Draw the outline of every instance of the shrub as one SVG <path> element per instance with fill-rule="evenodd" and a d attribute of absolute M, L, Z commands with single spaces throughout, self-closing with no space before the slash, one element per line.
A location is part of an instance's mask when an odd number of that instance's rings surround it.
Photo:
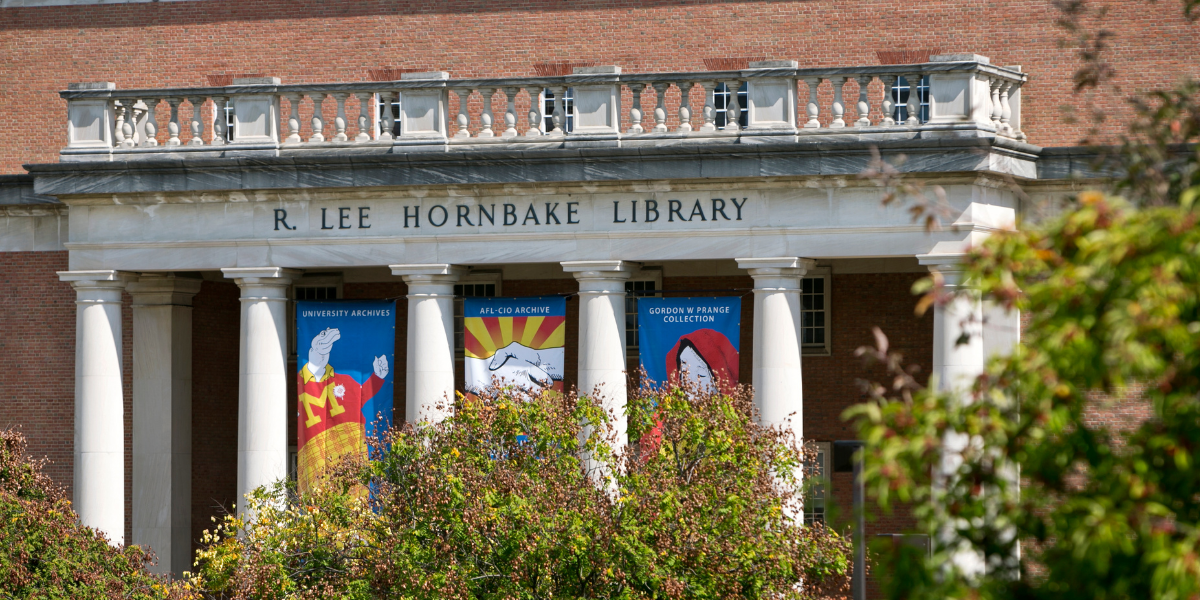
<path fill-rule="evenodd" d="M 187 583 L 170 583 L 145 571 L 154 559 L 151 553 L 136 546 L 112 547 L 103 535 L 93 529 L 80 525 L 61 487 L 54 484 L 42 471 L 44 461 L 32 460 L 26 455 L 26 439 L 16 430 L 0 431 L 0 580 L 0 596 L 7 598 L 69 598 L 73 599 L 114 598 L 152 599 L 194 597 Z"/>
<path fill-rule="evenodd" d="M 705 598 L 817 597 L 847 589 L 850 560 L 847 541 L 823 527 L 802 527 L 794 518 L 800 505 L 796 479 L 803 453 L 786 435 L 757 425 L 748 391 L 725 395 L 668 388 L 640 392 L 628 403 L 632 445 L 613 451 L 611 419 L 591 398 L 552 394 L 530 397 L 515 389 L 491 389 L 480 396 L 457 397 L 452 417 L 439 424 L 405 425 L 388 433 L 388 443 L 370 463 L 342 463 L 329 472 L 327 481 L 310 493 L 294 496 L 284 487 L 261 491 L 254 500 L 255 523 L 228 518 L 200 556 L 200 581 L 213 593 L 245 598 L 317 597 L 446 599 L 503 598 Z"/>

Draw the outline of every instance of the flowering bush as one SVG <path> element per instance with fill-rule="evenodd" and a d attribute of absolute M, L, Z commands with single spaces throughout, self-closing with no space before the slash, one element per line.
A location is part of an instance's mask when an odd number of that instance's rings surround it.
<path fill-rule="evenodd" d="M 170 583 L 147 572 L 146 567 L 153 561 L 153 555 L 137 546 L 111 547 L 101 533 L 80 525 L 63 491 L 42 472 L 43 462 L 32 460 L 26 456 L 26 440 L 17 430 L 0 431 L 0 579 L 0 598 L 122 598 L 145 599 L 188 598 L 194 596 L 186 583 Z"/>
<path fill-rule="evenodd" d="M 456 399 L 453 416 L 442 423 L 396 428 L 371 463 L 342 463 L 329 472 L 325 483 L 310 493 L 291 497 L 286 487 L 260 491 L 253 501 L 254 523 L 228 518 L 200 554 L 198 583 L 214 594 L 240 598 L 397 597 L 420 599 L 519 598 L 807 598 L 845 592 L 850 566 L 848 542 L 823 526 L 802 527 L 794 517 L 800 508 L 796 480 L 803 453 L 785 434 L 758 426 L 747 390 L 725 395 L 670 388 L 643 391 L 628 403 L 632 445 L 614 449 L 612 419 L 590 398 L 550 393 L 533 397 L 511 388 Z"/>

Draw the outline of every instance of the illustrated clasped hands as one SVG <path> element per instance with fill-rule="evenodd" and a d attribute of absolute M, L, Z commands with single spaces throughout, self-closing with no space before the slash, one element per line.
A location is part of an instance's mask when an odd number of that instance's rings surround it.
<path fill-rule="evenodd" d="M 543 359 L 540 351 L 527 347 L 517 342 L 513 342 L 496 352 L 489 365 L 489 369 L 496 378 L 513 383 L 525 389 L 532 389 L 548 387 L 552 386 L 555 379 L 561 379 L 561 373 L 557 373 L 557 368 L 547 360 Z"/>

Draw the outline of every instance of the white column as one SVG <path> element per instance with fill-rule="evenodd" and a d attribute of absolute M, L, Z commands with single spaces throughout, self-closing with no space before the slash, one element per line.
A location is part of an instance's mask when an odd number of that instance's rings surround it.
<path fill-rule="evenodd" d="M 129 275 L 116 271 L 58 271 L 60 280 L 71 283 L 77 294 L 75 378 L 74 501 L 74 508 L 82 524 L 97 529 L 115 546 L 124 544 L 124 452 L 121 296 Z"/>
<path fill-rule="evenodd" d="M 611 416 L 615 435 L 614 450 L 619 452 L 628 440 L 625 413 L 627 394 L 626 336 L 625 323 L 625 282 L 630 276 L 635 264 L 618 260 L 574 261 L 561 263 L 564 270 L 574 275 L 579 285 L 579 345 L 577 386 L 580 394 L 596 398 Z"/>
<path fill-rule="evenodd" d="M 791 430 L 797 441 L 803 440 L 803 394 L 801 360 L 801 335 L 800 302 L 801 280 L 805 273 L 815 265 L 815 261 L 796 257 L 736 259 L 740 268 L 746 269 L 754 281 L 753 356 L 752 377 L 755 402 L 762 424 Z"/>
<path fill-rule="evenodd" d="M 934 306 L 933 361 L 930 375 L 937 379 L 938 390 L 946 391 L 963 391 L 984 371 L 986 358 L 982 327 L 983 310 L 979 295 L 969 288 L 961 265 L 962 255 L 944 254 L 918 255 L 919 262 L 942 276 L 946 292 L 955 295 L 948 302 Z M 951 525 L 944 525 L 937 534 L 940 543 L 950 550 L 950 561 L 967 576 L 981 575 L 988 569 L 981 551 L 965 548 Z M 944 488 L 952 475 L 962 463 L 962 453 L 970 443 L 969 435 L 948 429 L 944 434 L 941 461 L 934 469 L 934 489 Z M 959 400 L 967 397 L 959 394 Z"/>
<path fill-rule="evenodd" d="M 934 339 L 932 375 L 937 377 L 939 389 L 950 390 L 969 386 L 977 376 L 983 373 L 986 359 L 983 331 L 983 309 L 980 297 L 967 286 L 960 262 L 962 257 L 957 255 L 920 255 L 918 260 L 933 272 L 941 273 L 947 293 L 956 293 L 949 303 L 934 305 Z"/>
<path fill-rule="evenodd" d="M 287 292 L 295 271 L 274 267 L 221 269 L 226 277 L 234 279 L 241 289 L 239 380 L 237 512 L 245 512 L 245 496 L 260 486 L 270 485 L 287 477 L 287 424 L 289 400 L 287 390 L 288 372 L 286 366 L 287 353 L 285 323 Z"/>
<path fill-rule="evenodd" d="M 466 269 L 448 264 L 415 264 L 411 265 L 390 265 L 393 275 L 402 276 L 408 287 L 407 351 L 406 368 L 406 420 L 411 423 L 441 421 L 450 415 L 453 406 L 455 378 L 455 341 L 453 335 L 453 286 Z"/>
<path fill-rule="evenodd" d="M 132 298 L 133 342 L 133 378 L 132 543 L 155 550 L 159 562 L 150 569 L 155 572 L 180 574 L 191 569 L 191 478 L 192 298 L 200 290 L 201 280 L 159 275 L 144 275 L 126 287 Z"/>

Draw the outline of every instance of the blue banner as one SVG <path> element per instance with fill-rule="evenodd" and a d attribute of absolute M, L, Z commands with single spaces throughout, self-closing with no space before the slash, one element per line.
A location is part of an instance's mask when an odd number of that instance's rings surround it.
<path fill-rule="evenodd" d="M 298 482 L 301 489 L 309 489 L 330 462 L 348 455 L 366 456 L 375 439 L 391 425 L 393 417 L 394 387 L 395 301 L 301 301 L 296 304 L 298 392 Z"/>
<path fill-rule="evenodd" d="M 681 373 L 687 373 L 688 378 L 704 389 L 712 389 L 715 381 L 721 381 L 720 389 L 727 392 L 737 385 L 739 374 L 741 297 L 699 297 L 695 298 L 638 298 L 639 357 L 641 365 L 651 383 L 659 384 L 679 380 Z"/>

